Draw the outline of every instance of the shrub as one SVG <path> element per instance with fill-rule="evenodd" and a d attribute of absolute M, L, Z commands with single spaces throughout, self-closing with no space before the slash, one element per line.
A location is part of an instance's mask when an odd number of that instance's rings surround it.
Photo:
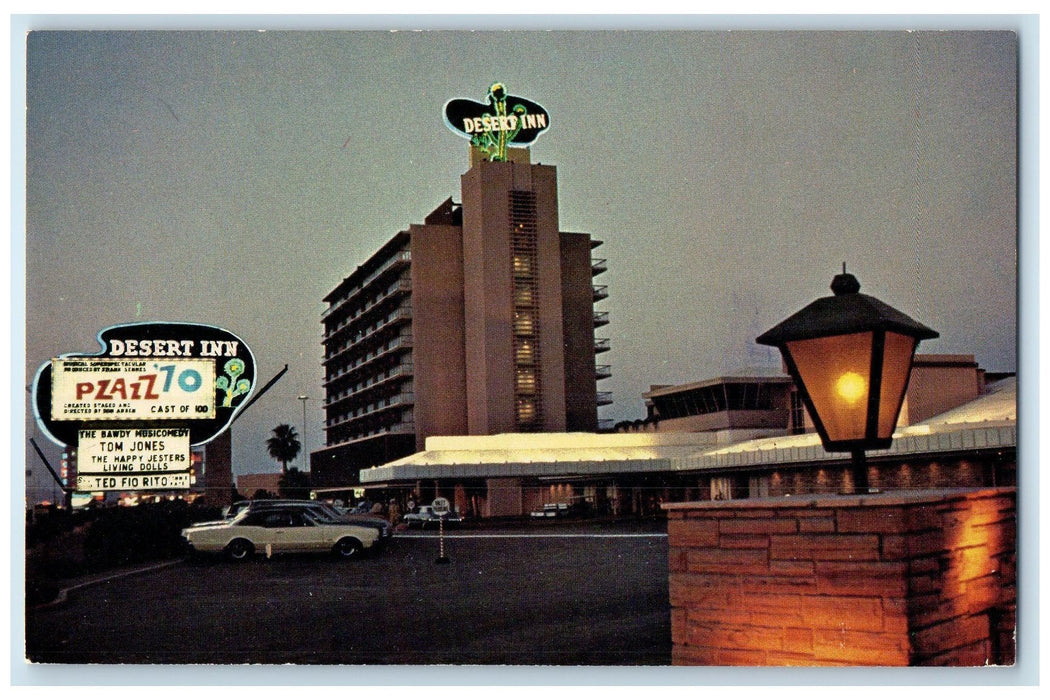
<path fill-rule="evenodd" d="M 132 565 L 154 560 L 178 556 L 184 552 L 180 534 L 182 529 L 194 522 L 222 517 L 220 509 L 213 507 L 195 507 L 180 500 L 105 509 L 91 525 L 84 546 L 84 555 L 89 567 L 93 570 Z"/>

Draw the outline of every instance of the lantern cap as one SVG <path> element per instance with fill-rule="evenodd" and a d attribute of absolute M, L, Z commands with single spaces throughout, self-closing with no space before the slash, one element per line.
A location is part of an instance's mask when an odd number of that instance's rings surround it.
<path fill-rule="evenodd" d="M 820 298 L 759 336 L 756 343 L 778 347 L 787 342 L 870 331 L 892 331 L 922 340 L 940 337 L 938 333 L 874 297 L 859 293 L 860 284 L 852 274 L 843 272 L 835 277 L 831 286 L 834 296 Z"/>
<path fill-rule="evenodd" d="M 844 294 L 855 294 L 859 292 L 860 286 L 859 282 L 854 275 L 845 272 L 835 276 L 830 287 L 830 288 L 837 297 Z"/>

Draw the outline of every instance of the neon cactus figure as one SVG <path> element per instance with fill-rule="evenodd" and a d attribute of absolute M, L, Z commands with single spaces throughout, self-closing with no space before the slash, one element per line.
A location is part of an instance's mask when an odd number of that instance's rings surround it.
<path fill-rule="evenodd" d="M 444 106 L 444 117 L 446 125 L 456 134 L 465 138 L 490 161 L 506 162 L 508 146 L 527 147 L 550 126 L 549 116 L 542 106 L 525 98 L 508 94 L 503 83 L 497 82 L 491 85 L 485 103 L 463 98 L 450 99 Z"/>
<path fill-rule="evenodd" d="M 507 159 L 506 155 L 507 143 L 513 139 L 521 129 L 521 122 L 520 115 L 525 113 L 525 108 L 517 104 L 512 110 L 518 118 L 514 121 L 515 127 L 509 132 L 502 129 L 475 134 L 471 142 L 493 162 L 505 162 Z M 495 113 L 485 115 L 500 120 L 506 120 L 507 112 L 507 93 L 502 83 L 495 83 L 490 88 L 488 98 L 489 102 Z"/>
<path fill-rule="evenodd" d="M 245 370 L 245 363 L 237 357 L 226 362 L 223 369 L 228 376 L 218 376 L 215 383 L 217 389 L 222 390 L 225 395 L 222 405 L 227 407 L 231 406 L 234 398 L 248 393 L 251 387 L 251 382 L 246 379 L 237 379 Z"/>

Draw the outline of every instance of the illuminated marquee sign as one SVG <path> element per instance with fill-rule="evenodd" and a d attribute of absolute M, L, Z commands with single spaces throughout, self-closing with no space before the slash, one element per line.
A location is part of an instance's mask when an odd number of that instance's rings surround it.
<path fill-rule="evenodd" d="M 189 472 L 166 474 L 125 474 L 113 475 L 77 474 L 77 491 L 86 492 L 117 491 L 170 490 L 188 490 L 191 485 Z"/>
<path fill-rule="evenodd" d="M 507 94 L 505 86 L 501 83 L 495 83 L 490 88 L 486 104 L 463 98 L 450 99 L 444 106 L 444 119 L 447 126 L 456 134 L 467 139 L 492 161 L 506 161 L 506 148 L 512 146 L 528 146 L 549 127 L 550 117 L 544 108 L 531 100 Z"/>
<path fill-rule="evenodd" d="M 194 323 L 138 323 L 113 326 L 100 332 L 98 338 L 102 351 L 95 354 L 68 354 L 42 365 L 33 383 L 33 407 L 39 425 L 48 438 L 61 445 L 77 446 L 81 430 L 108 430 L 181 428 L 187 430 L 191 445 L 207 443 L 227 428 L 256 385 L 254 357 L 241 339 L 222 328 Z"/>
<path fill-rule="evenodd" d="M 190 437 L 188 428 L 121 428 L 80 429 L 78 443 L 78 475 L 95 474 L 121 475 L 130 474 L 178 472 L 190 470 Z"/>
<path fill-rule="evenodd" d="M 51 418 L 56 421 L 196 419 L 215 419 L 215 361 L 207 359 L 137 359 L 121 358 L 104 358 L 56 359 L 52 364 L 52 387 Z"/>

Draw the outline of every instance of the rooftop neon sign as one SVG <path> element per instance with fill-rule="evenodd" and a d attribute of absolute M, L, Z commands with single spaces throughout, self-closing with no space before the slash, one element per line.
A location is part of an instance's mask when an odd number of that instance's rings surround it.
<path fill-rule="evenodd" d="M 501 83 L 494 83 L 489 90 L 486 103 L 463 98 L 454 98 L 445 103 L 443 112 L 446 125 L 457 135 L 467 139 L 491 161 L 506 161 L 508 146 L 528 146 L 549 127 L 550 117 L 544 108 L 531 100 L 507 94 L 505 86 Z"/>

